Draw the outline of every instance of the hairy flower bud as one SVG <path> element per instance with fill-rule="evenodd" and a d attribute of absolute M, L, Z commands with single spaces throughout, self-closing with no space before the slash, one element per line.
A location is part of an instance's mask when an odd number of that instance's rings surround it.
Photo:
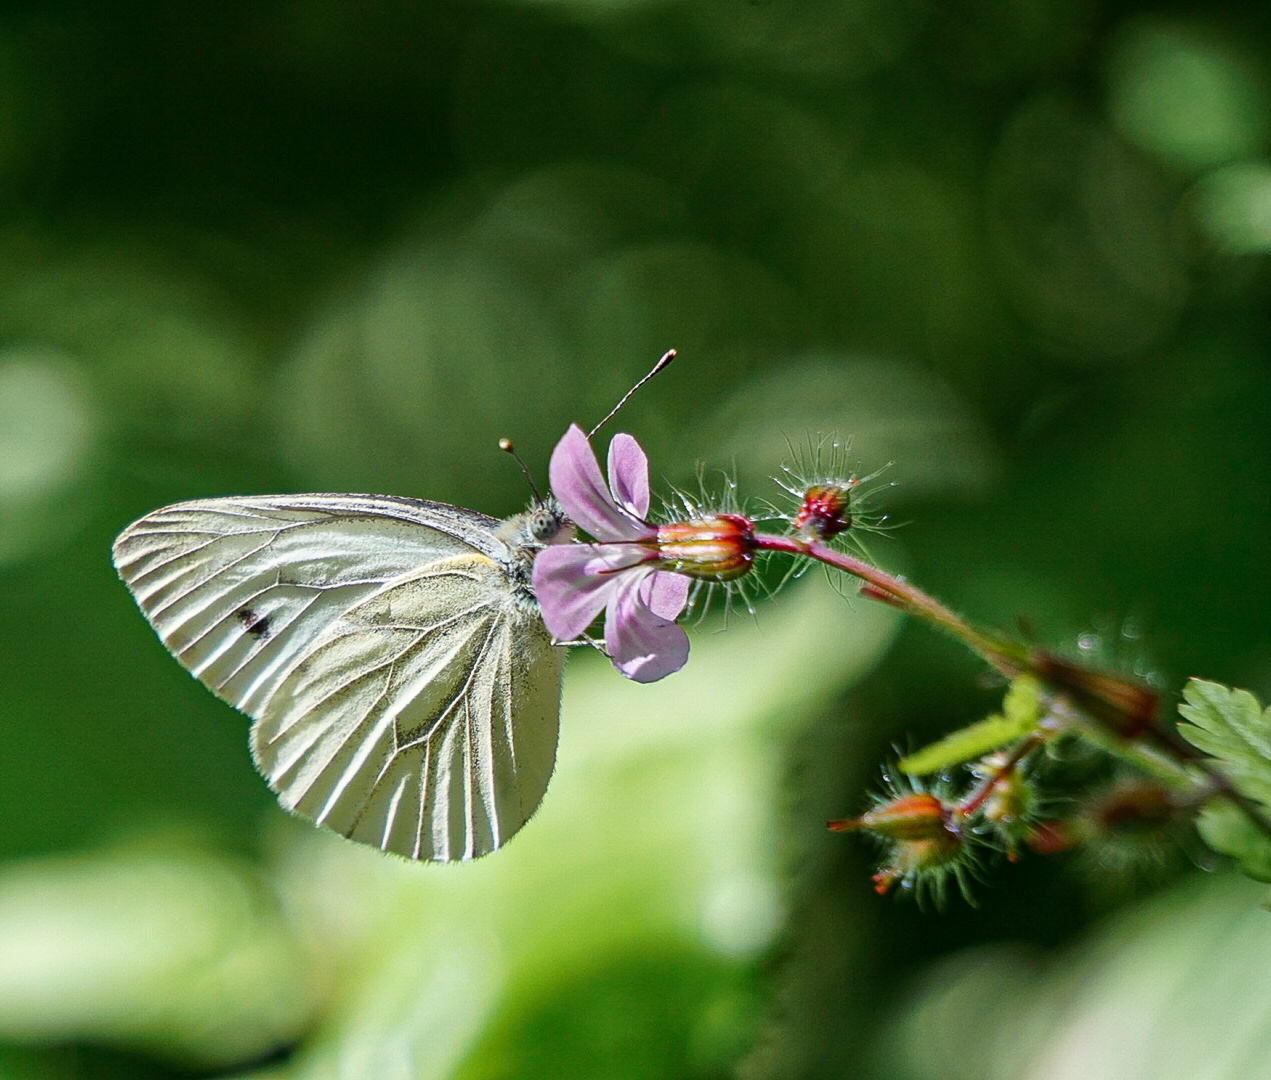
<path fill-rule="evenodd" d="M 989 755 L 971 766 L 971 773 L 982 781 L 990 781 L 992 786 L 978 809 L 987 821 L 997 827 L 1010 830 L 1035 814 L 1037 799 L 1032 786 L 1022 774 L 1017 764 L 1002 772 L 1007 756 L 1004 752 L 999 751 Z"/>
<path fill-rule="evenodd" d="M 883 865 L 873 876 L 874 890 L 881 895 L 896 885 L 913 890 L 920 900 L 925 892 L 942 899 L 948 880 L 956 880 L 963 894 L 967 895 L 966 875 L 973 855 L 969 837 L 959 826 L 954 805 L 933 792 L 913 791 L 903 794 L 893 790 L 888 797 L 881 799 L 861 817 L 828 822 L 829 829 L 840 832 L 861 831 L 869 833 L 882 843 L 885 851 Z"/>
<path fill-rule="evenodd" d="M 654 563 L 658 568 L 709 581 L 727 581 L 743 576 L 751 570 L 754 561 L 755 543 L 753 523 L 741 515 L 721 514 L 699 519 L 658 526 L 651 546 L 655 546 L 657 553 Z"/>
<path fill-rule="evenodd" d="M 1033 784 L 1023 772 L 1018 761 L 1013 762 L 1005 751 L 997 751 L 971 765 L 971 773 L 980 781 L 979 790 L 983 792 L 977 807 L 980 823 L 976 831 L 988 832 L 1004 846 L 1009 861 L 1016 861 L 1021 843 L 1026 843 L 1035 825 L 1039 809 L 1039 799 Z M 961 806 L 964 813 L 969 812 L 968 803 Z"/>
<path fill-rule="evenodd" d="M 898 841 L 892 849 L 890 862 L 873 875 L 874 889 L 879 895 L 885 894 L 897 882 L 913 885 L 925 875 L 939 874 L 947 870 L 963 856 L 964 840 L 955 833 L 948 832 L 932 838 Z"/>
<path fill-rule="evenodd" d="M 803 493 L 801 502 L 792 523 L 796 532 L 808 539 L 828 540 L 850 528 L 852 521 L 850 505 L 850 490 L 856 484 L 854 480 L 818 484 L 810 487 Z"/>
<path fill-rule="evenodd" d="M 828 827 L 833 831 L 864 830 L 892 840 L 936 840 L 951 832 L 949 808 L 930 792 L 917 792 L 896 797 L 878 804 L 858 818 L 829 822 Z"/>

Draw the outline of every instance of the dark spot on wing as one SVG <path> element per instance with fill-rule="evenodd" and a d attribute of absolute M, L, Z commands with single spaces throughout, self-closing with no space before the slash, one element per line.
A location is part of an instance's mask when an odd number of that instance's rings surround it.
<path fill-rule="evenodd" d="M 246 632 L 261 640 L 267 637 L 270 631 L 269 620 L 267 616 L 259 615 L 250 608 L 244 607 L 236 612 L 236 616 L 242 625 Z"/>

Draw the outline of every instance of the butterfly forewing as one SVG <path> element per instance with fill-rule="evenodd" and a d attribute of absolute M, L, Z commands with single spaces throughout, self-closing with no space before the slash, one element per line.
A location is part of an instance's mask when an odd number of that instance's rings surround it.
<path fill-rule="evenodd" d="M 515 602 L 505 569 L 507 545 L 495 535 L 497 520 L 447 505 L 386 497 L 321 495 L 207 500 L 169 506 L 135 522 L 115 541 L 115 565 L 166 646 L 207 686 L 254 718 L 252 746 L 258 766 L 285 806 L 357 840 L 416 859 L 468 859 L 495 849 L 524 823 L 541 799 L 554 762 L 561 662 L 532 606 Z"/>

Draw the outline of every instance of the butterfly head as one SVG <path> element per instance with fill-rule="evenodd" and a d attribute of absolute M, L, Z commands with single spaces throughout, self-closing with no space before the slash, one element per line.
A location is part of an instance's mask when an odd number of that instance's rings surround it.
<path fill-rule="evenodd" d="M 538 604 L 532 588 L 531 576 L 534 559 L 538 551 L 561 538 L 567 539 L 573 526 L 558 500 L 549 494 L 546 498 L 536 499 L 527 510 L 506 520 L 500 529 L 500 535 L 509 548 L 505 569 L 514 588 L 517 602 L 530 608 L 537 614 Z"/>
<path fill-rule="evenodd" d="M 554 496 L 549 494 L 545 499 L 536 500 L 527 511 L 512 520 L 517 522 L 517 533 L 513 541 L 514 545 L 527 547 L 540 548 L 554 541 L 571 524 L 563 508 Z"/>

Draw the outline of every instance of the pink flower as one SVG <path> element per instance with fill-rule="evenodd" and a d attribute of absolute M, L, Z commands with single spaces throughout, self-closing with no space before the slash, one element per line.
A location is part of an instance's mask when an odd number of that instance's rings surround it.
<path fill-rule="evenodd" d="M 558 640 L 571 640 L 582 634 L 603 610 L 605 614 L 605 646 L 616 669 L 637 682 L 653 682 L 680 669 L 688 658 L 688 640 L 684 630 L 673 622 L 687 604 L 689 577 L 659 569 L 658 529 L 645 520 L 650 500 L 647 457 L 631 435 L 619 434 L 611 440 L 608 458 L 609 483 L 607 487 L 585 433 L 573 424 L 554 448 L 549 471 L 552 490 L 573 522 L 594 537 L 597 543 L 555 544 L 540 550 L 533 566 L 533 585 L 547 630 Z"/>

